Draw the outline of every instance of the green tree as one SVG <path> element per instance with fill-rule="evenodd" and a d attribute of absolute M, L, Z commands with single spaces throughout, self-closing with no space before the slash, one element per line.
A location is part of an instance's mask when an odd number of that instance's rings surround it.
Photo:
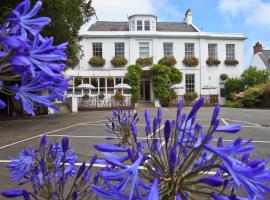
<path fill-rule="evenodd" d="M 251 87 L 255 85 L 262 84 L 266 83 L 270 81 L 270 72 L 267 70 L 261 70 L 251 66 L 246 70 L 244 72 L 241 76 L 246 87 Z"/>
<path fill-rule="evenodd" d="M 243 80 L 239 78 L 230 78 L 226 81 L 225 86 L 225 91 L 227 99 L 231 99 L 231 94 L 236 93 L 243 92 L 245 89 L 245 85 Z"/>
<path fill-rule="evenodd" d="M 55 40 L 55 44 L 59 44 L 66 41 L 69 43 L 67 51 L 68 59 L 67 64 L 69 67 L 73 67 L 77 65 L 79 61 L 79 57 L 81 50 L 81 48 L 79 44 L 80 38 L 78 34 L 81 26 L 90 19 L 90 17 L 94 15 L 94 10 L 91 5 L 93 0 L 44 0 L 42 8 L 39 13 L 40 16 L 45 16 L 51 18 L 52 22 L 43 30 L 42 34 L 49 37 L 53 36 Z M 7 16 L 17 4 L 23 0 L 5 0 L 0 2 L 0 24 L 2 24 L 4 20 Z M 31 0 L 32 5 L 38 0 Z"/>
<path fill-rule="evenodd" d="M 140 95 L 140 82 L 142 73 L 142 69 L 140 65 L 130 65 L 128 68 L 128 73 L 127 71 L 126 77 L 132 88 L 131 90 L 132 98 L 134 103 L 139 101 Z"/>

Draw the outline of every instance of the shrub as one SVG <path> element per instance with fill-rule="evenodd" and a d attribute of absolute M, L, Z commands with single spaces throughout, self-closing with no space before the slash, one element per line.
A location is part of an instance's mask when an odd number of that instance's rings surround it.
<path fill-rule="evenodd" d="M 128 73 L 127 71 L 126 77 L 131 87 L 132 100 L 134 104 L 135 103 L 138 102 L 140 97 L 140 86 L 141 82 L 142 69 L 140 65 L 130 65 L 128 68 Z"/>
<path fill-rule="evenodd" d="M 193 102 L 194 101 L 198 98 L 198 94 L 195 92 L 191 92 L 193 93 L 188 93 L 184 94 L 184 100 L 189 103 Z"/>
<path fill-rule="evenodd" d="M 228 79 L 228 75 L 226 74 L 221 74 L 220 77 L 221 80 L 224 81 Z"/>
<path fill-rule="evenodd" d="M 177 62 L 174 56 L 166 56 L 162 58 L 161 58 L 158 63 L 158 64 L 163 65 L 170 66 L 174 66 Z"/>
<path fill-rule="evenodd" d="M 220 60 L 211 58 L 208 58 L 206 62 L 207 65 L 210 66 L 217 66 L 222 62 Z"/>
<path fill-rule="evenodd" d="M 142 66 L 149 66 L 153 64 L 153 57 L 149 57 L 147 58 L 139 58 L 136 60 L 136 64 L 138 64 Z"/>
<path fill-rule="evenodd" d="M 259 104 L 260 99 L 260 97 L 261 99 L 264 92 L 263 87 L 261 85 L 257 85 L 259 86 L 251 87 L 245 90 L 245 94 L 243 102 L 244 106 L 249 107 L 254 107 L 258 102 Z"/>
<path fill-rule="evenodd" d="M 241 77 L 243 80 L 246 87 L 249 87 L 260 84 L 264 84 L 270 81 L 270 72 L 267 70 L 261 70 L 251 66 L 246 70 L 244 72 L 241 76 Z"/>
<path fill-rule="evenodd" d="M 198 58 L 197 58 L 193 56 L 194 57 L 185 57 L 183 61 L 183 64 L 186 66 L 190 67 L 194 67 L 198 65 L 199 63 Z"/>
<path fill-rule="evenodd" d="M 157 98 L 159 99 L 161 105 L 163 106 L 167 106 L 169 105 L 169 101 L 171 98 L 171 93 L 169 90 L 169 85 L 179 83 L 182 81 L 182 74 L 179 70 L 174 67 L 169 67 L 165 65 L 155 65 L 151 68 L 151 72 L 153 83 L 153 90 L 156 97 Z"/>
<path fill-rule="evenodd" d="M 264 92 L 263 93 L 263 98 L 262 96 L 263 103 L 262 101 L 263 105 L 262 106 L 266 107 L 270 107 L 270 83 L 266 84 L 264 84 L 263 87 Z"/>
<path fill-rule="evenodd" d="M 242 79 L 234 78 L 230 78 L 226 81 L 225 86 L 225 92 L 227 99 L 233 100 L 230 98 L 232 93 L 236 93 L 243 92 L 245 90 L 245 86 L 243 81 Z"/>
<path fill-rule="evenodd" d="M 242 103 L 238 101 L 232 101 L 228 100 L 225 105 L 226 107 L 235 108 L 243 108 L 244 107 Z"/>
<path fill-rule="evenodd" d="M 232 99 L 235 101 L 241 102 L 242 103 L 245 97 L 245 92 L 242 92 L 238 93 L 232 94 Z"/>
<path fill-rule="evenodd" d="M 100 67 L 104 66 L 106 61 L 105 60 L 104 58 L 95 56 L 93 57 L 89 60 L 89 64 L 94 67 Z"/>
<path fill-rule="evenodd" d="M 237 60 L 226 60 L 224 61 L 225 65 L 230 66 L 235 66 L 239 64 L 239 61 Z"/>
<path fill-rule="evenodd" d="M 113 57 L 113 59 L 111 60 L 111 64 L 115 67 L 124 67 L 128 62 L 126 58 L 121 56 L 117 56 Z"/>

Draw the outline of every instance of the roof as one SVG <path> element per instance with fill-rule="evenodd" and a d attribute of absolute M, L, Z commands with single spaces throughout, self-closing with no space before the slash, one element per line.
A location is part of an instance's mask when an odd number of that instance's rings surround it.
<path fill-rule="evenodd" d="M 262 52 L 258 54 L 263 62 L 264 62 L 265 66 L 270 70 L 270 50 L 263 50 Z"/>
<path fill-rule="evenodd" d="M 139 16 L 139 17 L 143 16 L 144 17 L 153 17 L 157 19 L 157 16 L 150 14 L 135 14 L 128 17 L 128 19 L 129 19 L 133 17 Z"/>
<path fill-rule="evenodd" d="M 90 26 L 91 27 L 87 30 L 90 31 L 129 31 L 129 22 L 119 22 L 101 21 L 97 21 L 97 22 Z M 157 22 L 157 31 L 162 32 L 199 32 L 191 25 L 186 24 L 188 23 L 182 22 Z"/>

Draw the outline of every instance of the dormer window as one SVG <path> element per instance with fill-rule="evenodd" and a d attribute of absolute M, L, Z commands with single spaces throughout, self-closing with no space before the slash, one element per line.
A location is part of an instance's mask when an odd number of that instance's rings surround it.
<path fill-rule="evenodd" d="M 142 31 L 143 29 L 142 21 L 140 20 L 138 21 L 137 22 L 137 31 Z"/>
<path fill-rule="evenodd" d="M 150 21 L 145 21 L 144 24 L 144 30 L 146 31 L 150 31 Z"/>

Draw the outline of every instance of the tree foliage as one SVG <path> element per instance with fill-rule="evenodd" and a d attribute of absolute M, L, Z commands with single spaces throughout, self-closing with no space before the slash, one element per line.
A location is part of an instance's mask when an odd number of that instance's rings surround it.
<path fill-rule="evenodd" d="M 128 73 L 127 71 L 126 77 L 132 88 L 131 91 L 132 96 L 133 100 L 133 102 L 138 102 L 140 97 L 140 84 L 142 72 L 141 66 L 139 65 L 130 65 L 128 68 Z"/>
<path fill-rule="evenodd" d="M 242 79 L 246 87 L 251 87 L 255 85 L 262 84 L 266 83 L 270 81 L 270 72 L 267 70 L 261 70 L 251 66 L 246 70 L 244 72 L 241 76 Z"/>
<path fill-rule="evenodd" d="M 92 1 L 84 0 L 45 0 L 41 9 L 38 15 L 42 16 L 46 16 L 51 18 L 52 22 L 43 30 L 41 34 L 48 37 L 54 37 L 55 43 L 58 44 L 68 41 L 68 47 L 67 52 L 68 58 L 67 63 L 69 67 L 73 67 L 77 65 L 79 61 L 79 56 L 81 49 L 79 44 L 80 38 L 78 35 L 79 30 L 82 25 L 94 15 L 94 10 L 91 5 Z M 6 17 L 21 0 L 5 0 L 0 2 L 0 25 Z M 31 0 L 31 3 L 33 4 L 38 0 Z"/>
<path fill-rule="evenodd" d="M 151 72 L 153 83 L 153 90 L 156 97 L 157 98 L 159 99 L 161 105 L 164 106 L 168 106 L 169 101 L 171 98 L 171 93 L 169 90 L 169 85 L 177 83 L 180 83 L 182 80 L 182 74 L 179 70 L 174 67 L 169 67 L 165 65 L 155 65 L 151 68 Z"/>
<path fill-rule="evenodd" d="M 231 99 L 232 101 L 231 97 L 231 94 L 236 93 L 243 92 L 245 90 L 245 86 L 243 80 L 239 78 L 230 78 L 226 81 L 225 86 L 225 91 L 227 99 Z"/>

